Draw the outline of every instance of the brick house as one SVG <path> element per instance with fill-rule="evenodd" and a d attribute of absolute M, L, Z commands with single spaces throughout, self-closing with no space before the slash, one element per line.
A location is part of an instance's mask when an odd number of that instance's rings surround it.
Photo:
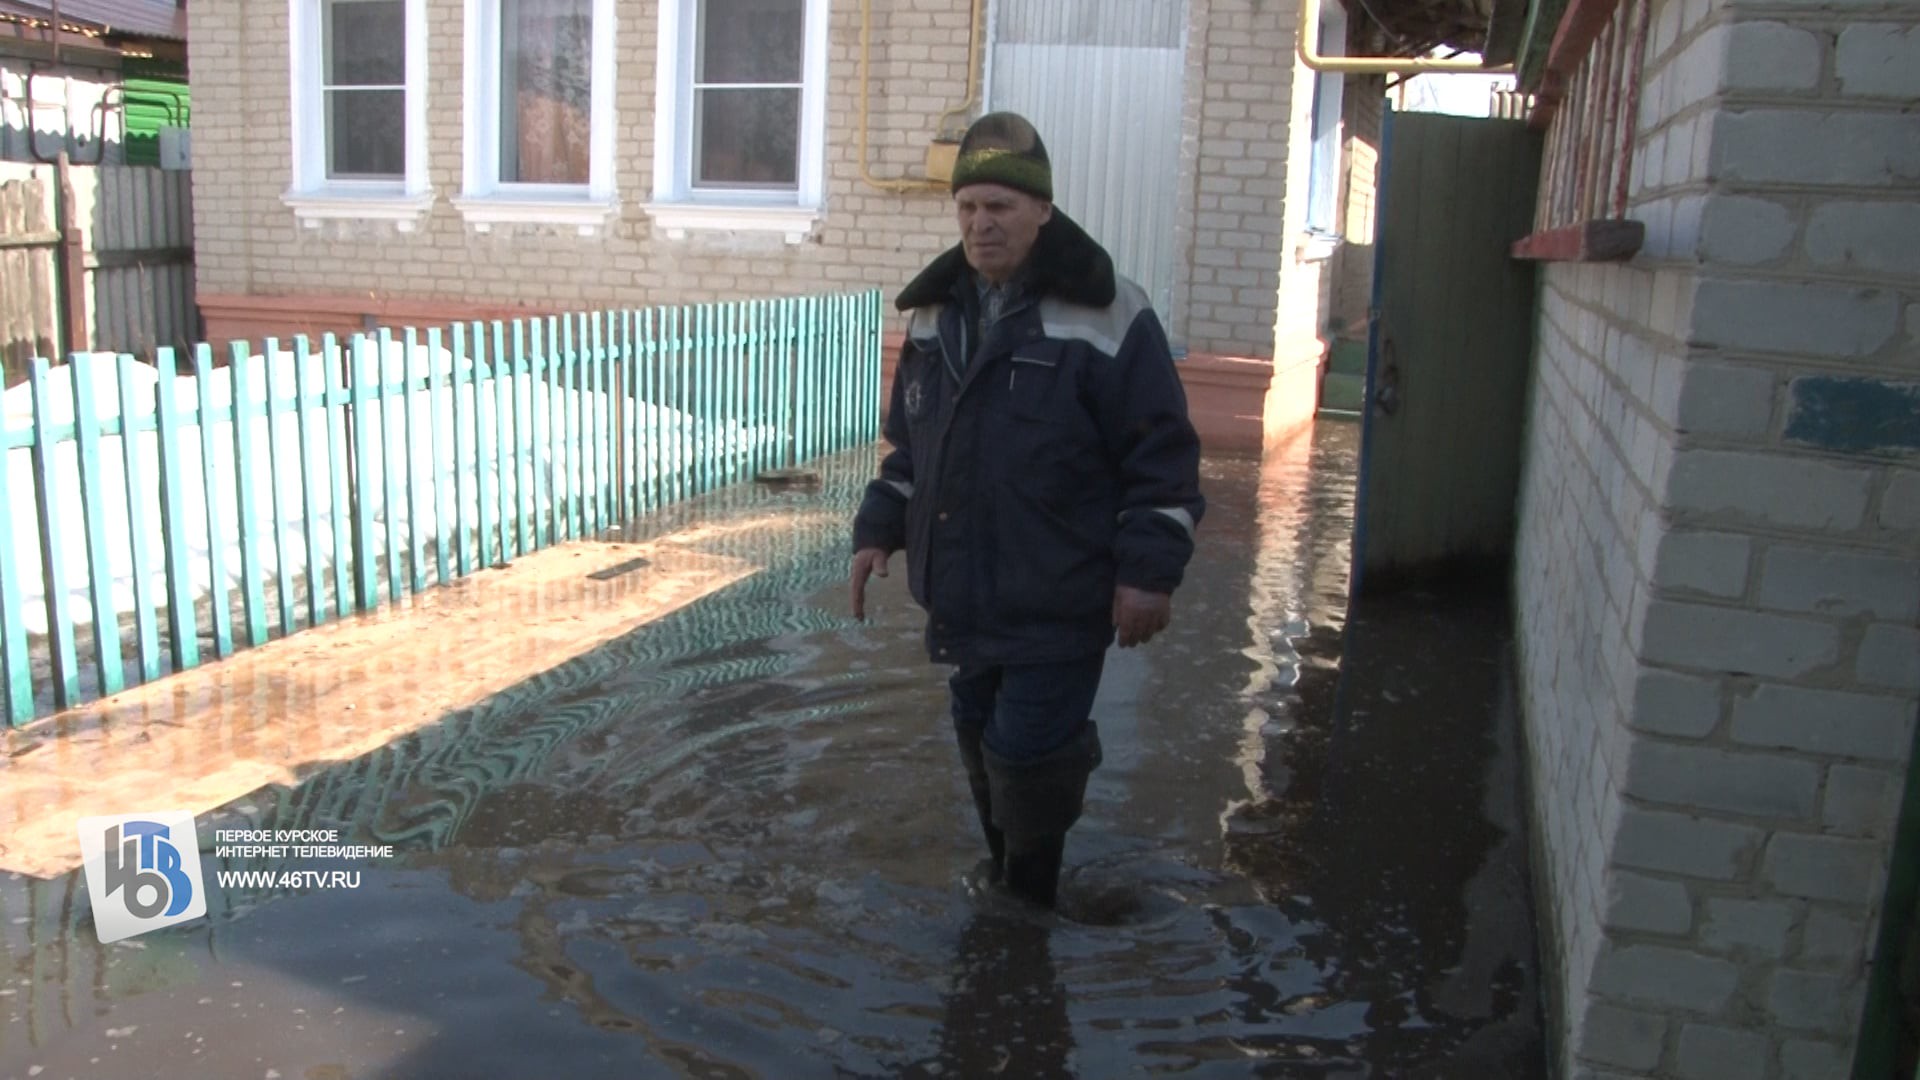
<path fill-rule="evenodd" d="M 655 304 L 874 286 L 893 293 L 955 236 L 945 185 L 928 179 L 930 146 L 987 108 L 1014 108 L 1033 116 L 1054 153 L 1061 205 L 1114 251 L 1123 271 L 1147 287 L 1170 330 L 1210 445 L 1247 447 L 1310 416 L 1326 330 L 1364 313 L 1365 286 L 1333 289 L 1346 189 L 1339 76 L 1315 76 L 1295 56 L 1295 8 L 1263 0 L 508 0 L 299 0 L 263 9 L 234 0 L 194 0 L 197 291 L 210 340 L 601 306 Z"/>
<path fill-rule="evenodd" d="M 1573 0 L 1559 33 L 1585 42 L 1524 77 L 1551 117 L 1534 252 L 1550 259 L 1543 267 L 1514 580 L 1520 687 L 1535 804 L 1536 858 L 1562 1076 L 1783 1080 L 1894 1076 L 1897 958 L 1914 923 L 1916 847 L 1912 766 L 1920 677 L 1920 142 L 1911 108 L 1920 96 L 1920 8 L 1896 2 L 1835 6 L 1810 0 Z M 1644 234 L 1636 252 L 1595 250 L 1619 221 Z"/>

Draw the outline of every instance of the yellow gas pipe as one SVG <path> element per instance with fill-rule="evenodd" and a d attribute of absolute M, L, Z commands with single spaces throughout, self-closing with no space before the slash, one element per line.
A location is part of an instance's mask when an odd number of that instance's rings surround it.
<path fill-rule="evenodd" d="M 876 177 L 871 173 L 868 163 L 869 107 L 869 85 L 872 0 L 862 0 L 860 43 L 861 54 L 859 98 L 858 156 L 861 179 L 876 189 L 893 192 L 945 192 L 950 189 L 946 183 L 927 180 L 887 179 Z M 942 113 L 935 134 L 943 133 L 949 118 L 972 109 L 978 97 L 979 83 L 978 43 L 981 36 L 985 0 L 973 0 L 968 59 L 968 93 L 963 103 Z"/>

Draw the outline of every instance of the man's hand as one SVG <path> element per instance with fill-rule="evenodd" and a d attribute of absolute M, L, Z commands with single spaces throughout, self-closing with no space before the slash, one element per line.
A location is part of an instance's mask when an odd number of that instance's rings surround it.
<path fill-rule="evenodd" d="M 852 613 L 856 619 L 864 621 L 866 617 L 865 608 L 865 592 L 868 579 L 872 574 L 883 578 L 888 576 L 889 551 L 877 548 L 868 548 L 859 550 L 853 557 L 850 576 L 851 600 Z"/>
<path fill-rule="evenodd" d="M 1111 619 L 1118 632 L 1118 642 L 1122 649 L 1145 643 L 1171 623 L 1171 598 L 1169 594 L 1152 592 L 1124 585 L 1116 586 Z"/>

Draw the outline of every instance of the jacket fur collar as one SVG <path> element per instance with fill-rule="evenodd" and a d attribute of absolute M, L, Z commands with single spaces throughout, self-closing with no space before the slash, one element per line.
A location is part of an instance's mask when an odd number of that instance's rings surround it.
<path fill-rule="evenodd" d="M 1077 224 L 1055 206 L 1051 219 L 1041 228 L 1028 261 L 1029 287 L 1037 298 L 1052 297 L 1080 306 L 1105 309 L 1116 297 L 1115 273 L 1110 255 Z M 957 285 L 967 283 L 969 270 L 961 245 L 956 245 L 935 258 L 896 298 L 896 309 L 904 311 L 948 300 Z"/>

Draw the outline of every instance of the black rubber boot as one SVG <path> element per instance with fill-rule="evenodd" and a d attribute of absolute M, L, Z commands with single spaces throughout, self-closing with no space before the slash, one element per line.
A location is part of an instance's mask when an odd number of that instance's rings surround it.
<path fill-rule="evenodd" d="M 1005 881 L 1009 892 L 1033 903 L 1049 908 L 1055 907 L 1066 836 L 1062 833 L 1033 840 L 1033 847 L 1028 850 L 1014 850 L 1007 853 L 1005 866 Z"/>
<path fill-rule="evenodd" d="M 980 750 L 989 784 L 989 804 L 993 822 L 1004 833 L 1006 846 L 1006 879 L 1011 892 L 1045 907 L 1054 906 L 1066 834 L 1082 814 L 1086 781 L 1102 759 L 1096 724 L 1089 719 L 1078 734 L 1066 744 L 1038 758 L 1017 761 L 1004 758 L 983 745 Z"/>
<path fill-rule="evenodd" d="M 956 727 L 956 736 L 978 817 L 989 849 L 990 861 L 983 875 L 988 883 L 997 884 L 1004 879 L 1006 860 L 1006 845 L 1004 833 L 994 824 L 991 806 L 991 788 L 982 753 L 983 749 L 980 730 Z"/>

